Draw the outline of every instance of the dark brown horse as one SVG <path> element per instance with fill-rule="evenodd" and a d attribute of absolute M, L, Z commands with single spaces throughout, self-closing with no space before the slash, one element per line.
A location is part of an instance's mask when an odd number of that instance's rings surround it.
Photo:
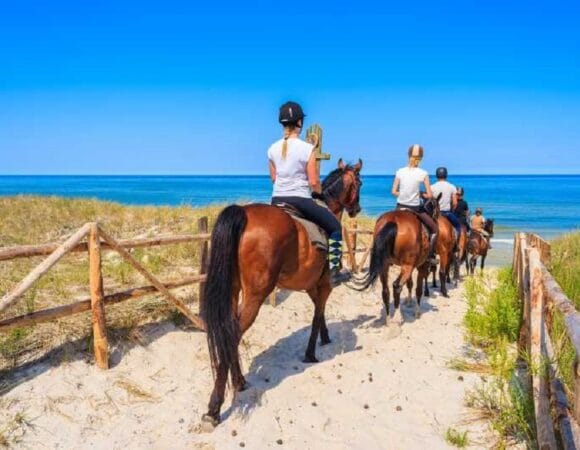
<path fill-rule="evenodd" d="M 473 275 L 476 267 L 478 257 L 481 256 L 481 270 L 483 270 L 485 260 L 489 247 L 487 239 L 480 233 L 478 231 L 472 230 L 469 237 L 467 248 L 469 255 L 471 255 L 466 262 L 467 273 Z M 494 236 L 493 227 L 493 220 L 487 219 L 484 224 L 484 230 L 488 233 L 490 238 Z"/>
<path fill-rule="evenodd" d="M 380 216 L 375 224 L 374 235 L 369 271 L 363 280 L 361 290 L 370 287 L 380 277 L 382 288 L 382 299 L 386 309 L 386 323 L 388 323 L 390 298 L 388 275 L 390 265 L 397 265 L 401 268 L 399 276 L 393 283 L 393 292 L 395 312 L 399 309 L 401 291 L 406 284 L 411 296 L 413 285 L 412 274 L 416 267 L 418 271 L 417 278 L 415 316 L 420 316 L 420 301 L 423 291 L 423 283 L 426 279 L 429 269 L 428 255 L 429 251 L 429 236 L 426 228 L 416 214 L 408 210 L 401 209 L 387 212 Z M 438 215 L 438 199 L 431 199 L 426 201 L 425 207 L 436 219 Z"/>
<path fill-rule="evenodd" d="M 438 234 L 436 247 L 436 251 L 439 256 L 439 277 L 441 289 L 441 293 L 444 297 L 448 297 L 446 282 L 450 281 L 449 275 L 452 264 L 455 258 L 456 242 L 456 233 L 452 224 L 447 218 L 442 215 L 438 216 Z M 432 268 L 433 280 L 433 287 L 437 287 L 435 274 L 436 270 L 436 267 Z M 429 296 L 428 280 L 426 278 L 425 283 L 424 295 Z"/>
<path fill-rule="evenodd" d="M 241 371 L 238 349 L 241 337 L 254 321 L 263 302 L 276 286 L 287 289 L 307 291 L 314 304 L 314 314 L 311 333 L 305 355 L 305 362 L 316 362 L 315 349 L 317 339 L 320 333 L 322 345 L 331 343 L 324 315 L 326 301 L 331 291 L 327 254 L 312 245 L 305 228 L 280 208 L 264 204 L 252 204 L 245 206 L 231 205 L 223 210 L 218 217 L 211 238 L 211 254 L 201 311 L 206 327 L 210 358 L 215 381 L 208 408 L 203 420 L 215 426 L 219 421 L 229 371 L 235 391 L 244 390 L 246 383 Z M 340 160 L 337 169 L 330 173 L 322 185 L 322 195 L 330 209 L 340 221 L 344 209 L 353 218 L 360 210 L 359 201 L 361 160 L 354 166 L 346 165 Z"/>

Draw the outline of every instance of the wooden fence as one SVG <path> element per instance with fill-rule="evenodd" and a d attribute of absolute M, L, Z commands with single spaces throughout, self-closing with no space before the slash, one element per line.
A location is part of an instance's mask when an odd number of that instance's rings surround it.
<path fill-rule="evenodd" d="M 519 342 L 519 351 L 528 353 L 531 362 L 532 386 L 537 434 L 538 449 L 554 449 L 561 446 L 566 449 L 580 448 L 580 359 L 580 314 L 575 308 L 574 304 L 568 299 L 550 273 L 550 245 L 535 234 L 516 233 L 514 240 L 513 269 L 514 278 L 518 286 L 522 309 L 523 322 Z M 566 333 L 575 351 L 573 402 L 569 401 L 555 357 L 551 338 L 552 330 L 552 318 L 555 311 L 560 314 L 565 324 Z"/>
<path fill-rule="evenodd" d="M 34 246 L 19 246 L 0 248 L 0 262 L 18 258 L 45 255 L 50 255 L 32 270 L 20 283 L 0 299 L 0 314 L 12 305 L 68 252 L 89 252 L 89 281 L 90 295 L 88 299 L 71 304 L 38 311 L 0 321 L 0 332 L 19 327 L 45 322 L 86 311 L 91 310 L 96 364 L 101 368 L 108 368 L 108 347 L 104 305 L 116 303 L 154 293 L 161 292 L 164 298 L 187 317 L 197 329 L 204 330 L 203 321 L 180 300 L 171 293 L 171 289 L 199 283 L 199 299 L 203 294 L 204 284 L 209 257 L 208 250 L 209 233 L 207 216 L 198 220 L 198 233 L 193 235 L 184 235 L 116 241 L 98 223 L 87 223 L 61 244 L 49 244 Z M 200 248 L 199 274 L 169 283 L 163 283 L 148 271 L 129 253 L 128 249 L 157 246 L 198 241 Z M 102 250 L 114 250 L 152 284 L 104 296 L 103 285 L 101 261 Z"/>
<path fill-rule="evenodd" d="M 204 285 L 209 259 L 209 243 L 208 220 L 206 216 L 198 219 L 198 233 L 193 235 L 176 235 L 115 241 L 98 223 L 87 223 L 64 242 L 39 245 L 26 245 L 0 248 L 0 262 L 20 258 L 49 255 L 38 265 L 16 286 L 0 299 L 0 314 L 10 307 L 65 255 L 72 252 L 89 252 L 89 282 L 90 298 L 70 304 L 32 312 L 27 314 L 0 320 L 0 332 L 5 332 L 19 327 L 28 326 L 53 320 L 91 310 L 96 364 L 101 368 L 108 368 L 108 347 L 105 314 L 105 305 L 119 302 L 161 292 L 166 300 L 187 317 L 196 328 L 203 330 L 205 325 L 198 315 L 190 311 L 187 306 L 169 291 L 173 289 L 199 283 L 199 299 L 202 300 Z M 147 270 L 129 253 L 128 249 L 158 246 L 191 242 L 198 242 L 200 247 L 199 258 L 199 274 L 169 283 L 163 283 Z M 115 251 L 147 279 L 151 284 L 104 296 L 101 261 L 101 251 Z M 355 221 L 350 228 L 344 227 L 345 258 L 353 272 L 357 272 L 364 264 L 369 255 L 370 244 L 363 248 L 357 248 L 357 235 L 367 235 L 373 232 L 359 229 Z M 274 291 L 268 300 L 272 306 L 276 304 Z M 357 253 L 363 253 L 363 258 L 357 261 Z"/>

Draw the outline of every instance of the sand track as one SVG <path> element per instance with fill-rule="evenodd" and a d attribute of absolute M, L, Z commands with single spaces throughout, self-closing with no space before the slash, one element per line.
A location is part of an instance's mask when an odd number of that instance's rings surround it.
<path fill-rule="evenodd" d="M 461 286 L 450 290 L 450 299 L 442 298 L 436 289 L 422 304 L 422 318 L 415 319 L 412 308 L 404 307 L 405 324 L 384 326 L 384 313 L 379 291 L 360 293 L 341 287 L 333 292 L 327 306 L 327 318 L 332 344 L 317 348 L 318 364 L 303 364 L 302 359 L 309 334 L 313 308 L 307 294 L 282 292 L 276 308 L 264 305 L 256 322 L 243 339 L 243 369 L 251 388 L 233 397 L 229 391 L 222 411 L 223 423 L 212 433 L 203 433 L 199 426 L 212 386 L 205 337 L 202 333 L 177 328 L 172 324 L 153 325 L 141 333 L 145 346 L 129 345 L 115 349 L 112 356 L 113 366 L 109 371 L 100 371 L 81 357 L 55 366 L 43 362 L 19 373 L 15 386 L 0 399 L 0 417 L 4 426 L 11 424 L 18 413 L 26 419 L 8 433 L 10 439 L 19 438 L 18 448 L 240 448 L 241 443 L 249 449 L 274 447 L 323 449 L 426 448 L 449 448 L 443 437 L 448 427 L 460 424 L 468 415 L 463 400 L 465 391 L 477 381 L 477 375 L 458 373 L 446 367 L 446 361 L 464 352 L 461 322 L 466 307 Z"/>

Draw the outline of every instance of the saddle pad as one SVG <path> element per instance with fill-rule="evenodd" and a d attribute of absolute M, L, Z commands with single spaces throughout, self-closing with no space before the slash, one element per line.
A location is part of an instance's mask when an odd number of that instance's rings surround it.
<path fill-rule="evenodd" d="M 317 248 L 328 252 L 328 239 L 324 230 L 314 223 L 303 218 L 297 209 L 286 203 L 278 203 L 274 205 L 283 210 L 293 218 L 296 221 L 300 222 L 304 227 L 310 239 L 310 242 Z"/>
<path fill-rule="evenodd" d="M 328 243 L 327 236 L 323 229 L 314 223 L 307 220 L 303 218 L 292 216 L 292 218 L 303 225 L 306 230 L 312 244 L 317 248 L 328 252 Z"/>

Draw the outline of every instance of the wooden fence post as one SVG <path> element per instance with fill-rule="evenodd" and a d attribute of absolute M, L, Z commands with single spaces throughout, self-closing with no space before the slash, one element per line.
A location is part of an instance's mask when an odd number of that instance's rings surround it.
<path fill-rule="evenodd" d="M 199 274 L 202 275 L 207 273 L 208 266 L 209 262 L 209 245 L 207 240 L 200 242 L 199 246 L 200 258 L 200 265 Z M 208 233 L 208 220 L 207 215 L 198 219 L 197 228 L 198 226 L 198 233 Z M 204 296 L 205 282 L 199 282 L 198 293 L 199 304 L 201 305 Z"/>
<path fill-rule="evenodd" d="M 353 271 L 354 273 L 358 273 L 358 264 L 356 259 L 357 247 L 357 231 L 358 225 L 356 221 L 352 224 L 352 229 L 350 233 L 351 241 L 352 261 L 353 267 Z"/>
<path fill-rule="evenodd" d="M 533 394 L 538 445 L 539 449 L 557 449 L 550 409 L 549 389 L 544 371 L 543 371 L 546 359 L 543 352 L 545 338 L 544 334 L 544 296 L 542 282 L 542 275 L 540 258 L 538 249 L 531 247 L 526 254 L 529 259 L 529 290 L 527 294 L 530 304 L 530 327 L 531 331 L 530 342 L 530 354 L 534 370 L 532 378 Z"/>
<path fill-rule="evenodd" d="M 91 302 L 93 335 L 95 359 L 97 366 L 102 369 L 109 369 L 108 356 L 108 345 L 105 314 L 103 300 L 103 285 L 101 265 L 101 249 L 98 224 L 93 222 L 90 227 L 89 238 L 89 275 Z"/>

